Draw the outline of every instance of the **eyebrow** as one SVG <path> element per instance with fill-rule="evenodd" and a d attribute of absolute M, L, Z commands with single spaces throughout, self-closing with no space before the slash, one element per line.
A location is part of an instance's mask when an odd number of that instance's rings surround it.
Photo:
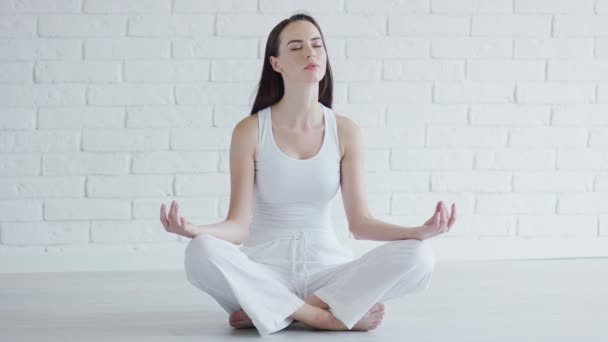
<path fill-rule="evenodd" d="M 289 45 L 290 43 L 297 42 L 301 43 L 304 41 L 300 40 L 292 40 L 286 43 L 288 44 L 285 45 Z M 320 37 L 315 37 L 310 39 L 311 41 L 315 40 L 318 40 L 322 38 Z"/>

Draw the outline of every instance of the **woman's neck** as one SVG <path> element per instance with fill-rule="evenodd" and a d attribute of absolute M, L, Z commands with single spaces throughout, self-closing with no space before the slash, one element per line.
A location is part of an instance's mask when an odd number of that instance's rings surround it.
<path fill-rule="evenodd" d="M 283 126 L 294 128 L 308 129 L 322 124 L 323 120 L 322 116 L 323 112 L 318 100 L 318 83 L 299 83 L 297 84 L 286 84 L 284 95 L 278 102 L 273 105 L 272 111 L 280 115 L 274 116 L 275 121 L 277 120 Z"/>

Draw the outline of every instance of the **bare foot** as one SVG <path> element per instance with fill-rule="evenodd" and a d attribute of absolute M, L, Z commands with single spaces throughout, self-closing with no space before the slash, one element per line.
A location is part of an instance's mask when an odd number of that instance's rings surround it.
<path fill-rule="evenodd" d="M 375 329 L 381 325 L 384 314 L 384 303 L 376 303 L 350 330 L 355 331 L 366 331 Z M 324 317 L 323 322 L 316 322 L 313 324 L 306 324 L 314 328 L 325 330 L 349 330 L 347 327 L 330 312 L 313 306 L 310 308 L 314 308 L 325 314 Z M 241 309 L 230 314 L 229 318 L 229 322 L 231 326 L 238 329 L 255 327 L 246 313 Z M 294 322 L 299 321 L 294 318 Z"/>
<path fill-rule="evenodd" d="M 380 303 L 377 303 L 353 326 L 351 330 L 357 330 L 364 331 L 376 329 L 380 325 L 381 325 L 384 314 L 384 304 Z M 340 322 L 342 326 L 347 327 L 341 322 Z"/>
<path fill-rule="evenodd" d="M 251 320 L 245 312 L 242 309 L 231 313 L 229 317 L 229 324 L 233 327 L 238 329 L 243 328 L 249 328 L 254 326 Z M 314 295 L 311 295 L 305 299 L 305 302 L 323 309 L 327 309 L 329 306 Z M 294 323 L 299 321 L 294 319 Z"/>
<path fill-rule="evenodd" d="M 305 307 L 298 310 L 292 317 L 298 317 L 305 324 L 313 328 L 323 330 L 332 330 L 347 331 L 349 330 L 344 323 L 335 317 L 332 312 L 312 306 Z M 366 331 L 376 329 L 381 324 L 384 314 L 384 304 L 380 303 L 377 303 L 369 309 L 366 313 L 350 330 L 353 331 Z"/>
<path fill-rule="evenodd" d="M 254 326 L 251 320 L 245 312 L 242 309 L 231 313 L 229 317 L 229 324 L 233 327 L 238 329 L 255 327 Z"/>
<path fill-rule="evenodd" d="M 329 305 L 313 294 L 312 294 L 303 300 L 307 303 L 313 306 L 328 310 L 327 309 L 329 308 Z"/>

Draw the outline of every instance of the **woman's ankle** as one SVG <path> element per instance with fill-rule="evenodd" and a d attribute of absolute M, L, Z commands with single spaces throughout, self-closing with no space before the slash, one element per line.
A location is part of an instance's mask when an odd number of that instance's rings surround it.
<path fill-rule="evenodd" d="M 323 330 L 347 330 L 346 326 L 339 320 L 328 310 L 320 308 L 305 302 L 295 313 L 290 316 L 290 317 L 307 325 L 313 328 Z"/>
<path fill-rule="evenodd" d="M 326 310 L 329 309 L 329 305 L 320 299 L 320 298 L 313 294 L 310 295 L 304 299 L 305 302 L 309 304 Z"/>

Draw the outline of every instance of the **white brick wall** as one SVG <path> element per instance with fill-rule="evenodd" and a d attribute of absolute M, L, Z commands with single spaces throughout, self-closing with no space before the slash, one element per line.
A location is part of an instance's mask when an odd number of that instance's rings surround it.
<path fill-rule="evenodd" d="M 179 199 L 184 216 L 201 224 L 221 221 L 227 213 L 230 193 L 228 153 L 232 127 L 249 112 L 259 77 L 267 34 L 276 23 L 301 8 L 315 15 L 323 28 L 334 73 L 334 110 L 359 122 L 364 134 L 367 199 L 372 212 L 380 219 L 413 227 L 429 218 L 437 201 L 457 202 L 459 218 L 451 233 L 434 238 L 438 259 L 479 259 L 608 255 L 608 221 L 608 0 L 512 0 L 306 1 L 251 0 L 209 1 L 187 0 L 1 0 L 0 5 L 0 272 L 142 268 L 181 268 L 185 239 L 165 232 L 158 219 L 160 204 Z M 377 243 L 348 240 L 340 193 L 332 204 L 336 232 L 359 253 Z"/>

